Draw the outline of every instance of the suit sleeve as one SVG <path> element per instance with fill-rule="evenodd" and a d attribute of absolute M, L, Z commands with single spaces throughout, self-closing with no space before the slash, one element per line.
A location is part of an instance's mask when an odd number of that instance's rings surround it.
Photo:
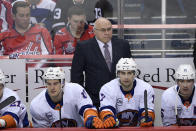
<path fill-rule="evenodd" d="M 77 83 L 84 87 L 84 76 L 83 72 L 85 68 L 85 62 L 84 55 L 82 47 L 81 49 L 82 46 L 79 42 L 76 47 L 76 48 L 73 59 L 72 63 L 71 72 L 71 82 Z"/>
<path fill-rule="evenodd" d="M 196 69 L 196 42 L 194 42 L 194 46 L 193 57 L 193 62 Z M 196 37 L 196 32 L 195 34 L 195 39 Z"/>
<path fill-rule="evenodd" d="M 124 42 L 124 48 L 125 54 L 124 58 L 131 58 L 132 56 L 130 46 L 128 41 L 126 39 Z"/>

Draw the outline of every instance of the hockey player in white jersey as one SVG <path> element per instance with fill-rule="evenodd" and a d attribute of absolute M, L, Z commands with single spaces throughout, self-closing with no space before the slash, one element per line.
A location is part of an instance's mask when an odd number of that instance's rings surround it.
<path fill-rule="evenodd" d="M 65 82 L 65 73 L 63 69 L 59 67 L 49 67 L 44 74 L 44 77 L 43 77 L 45 85 L 46 85 L 47 89 L 43 90 L 40 94 L 33 99 L 30 106 L 30 112 L 32 116 L 33 126 L 34 127 L 48 127 L 80 127 L 84 126 L 88 128 L 103 128 L 103 122 L 99 119 L 97 109 L 92 105 L 92 101 L 87 93 L 84 88 L 79 85 L 75 83 L 69 83 Z"/>
<path fill-rule="evenodd" d="M 10 89 L 5 87 L 5 76 L 1 69 L 0 70 L 0 106 L 5 100 L 9 99 L 10 96 L 15 97 L 15 100 L 9 104 L 7 103 L 5 107 L 0 110 L 0 128 L 14 128 L 18 127 L 21 128 L 26 127 L 30 127 L 30 124 L 28 120 L 27 110 L 25 105 L 22 102 L 16 92 L 15 92 Z"/>
<path fill-rule="evenodd" d="M 162 96 L 162 104 L 161 108 L 162 120 L 163 126 L 169 126 L 173 125 L 184 126 L 191 126 L 196 125 L 196 94 L 194 81 L 195 77 L 195 71 L 191 65 L 187 64 L 181 64 L 178 68 L 175 75 L 176 81 L 177 84 L 169 88 L 165 91 L 164 92 Z"/>
<path fill-rule="evenodd" d="M 154 116 L 155 118 L 154 111 L 154 93 L 153 89 L 151 85 L 135 77 L 137 69 L 135 61 L 131 58 L 121 58 L 118 62 L 116 66 L 116 73 L 118 78 L 115 79 L 109 82 L 102 86 L 102 87 L 99 94 L 100 100 L 100 118 L 103 120 L 104 124 L 104 128 L 108 128 L 115 127 L 119 120 L 119 126 L 139 126 L 146 127 L 153 126 Z M 145 107 L 144 105 L 144 91 L 147 90 L 147 102 Z"/>

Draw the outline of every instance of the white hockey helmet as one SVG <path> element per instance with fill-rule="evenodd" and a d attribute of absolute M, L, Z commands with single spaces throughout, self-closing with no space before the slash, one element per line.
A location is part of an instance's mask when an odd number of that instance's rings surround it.
<path fill-rule="evenodd" d="M 5 85 L 5 76 L 2 70 L 0 68 L 0 83 L 4 85 Z"/>
<path fill-rule="evenodd" d="M 17 0 L 11 3 L 11 4 L 13 8 L 14 4 L 20 1 L 27 2 L 26 0 Z"/>
<path fill-rule="evenodd" d="M 137 70 L 137 65 L 133 59 L 134 58 L 121 58 L 118 62 L 116 66 L 116 73 L 117 75 L 118 71 L 127 70 L 132 70 L 136 72 Z"/>
<path fill-rule="evenodd" d="M 76 4 L 83 4 L 84 2 L 84 0 L 73 0 L 73 3 Z"/>
<path fill-rule="evenodd" d="M 44 81 L 46 80 L 50 80 L 57 79 L 61 80 L 61 84 L 64 85 L 65 83 L 65 71 L 60 67 L 49 67 L 45 72 L 43 77 Z"/>
<path fill-rule="evenodd" d="M 195 71 L 191 65 L 187 64 L 181 64 L 178 68 L 176 72 L 176 76 L 175 74 L 176 79 L 187 80 L 195 79 Z"/>

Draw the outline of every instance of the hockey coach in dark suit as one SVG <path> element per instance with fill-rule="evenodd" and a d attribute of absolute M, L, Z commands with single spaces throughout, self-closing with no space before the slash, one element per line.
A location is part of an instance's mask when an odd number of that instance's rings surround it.
<path fill-rule="evenodd" d="M 127 58 L 131 57 L 131 53 L 130 48 L 128 41 L 121 39 L 116 39 L 112 37 L 112 25 L 110 21 L 108 19 L 101 17 L 102 18 L 98 18 L 95 22 L 94 29 L 95 37 L 86 41 L 78 42 L 77 44 L 75 53 L 73 58 L 71 70 L 71 82 L 73 82 L 78 83 L 84 87 L 90 96 L 95 106 L 98 108 L 100 104 L 99 101 L 99 93 L 101 86 L 108 82 L 116 77 L 115 72 L 116 74 L 116 65 L 119 59 L 122 58 Z"/>

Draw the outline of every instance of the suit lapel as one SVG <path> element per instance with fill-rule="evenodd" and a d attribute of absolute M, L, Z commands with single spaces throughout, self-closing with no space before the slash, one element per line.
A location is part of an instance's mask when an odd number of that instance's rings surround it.
<path fill-rule="evenodd" d="M 114 64 L 116 60 L 117 56 L 118 48 L 116 44 L 115 45 L 115 40 L 112 39 L 111 44 L 112 42 L 112 66 L 111 70 L 113 70 L 110 72 L 114 71 L 116 65 Z"/>

